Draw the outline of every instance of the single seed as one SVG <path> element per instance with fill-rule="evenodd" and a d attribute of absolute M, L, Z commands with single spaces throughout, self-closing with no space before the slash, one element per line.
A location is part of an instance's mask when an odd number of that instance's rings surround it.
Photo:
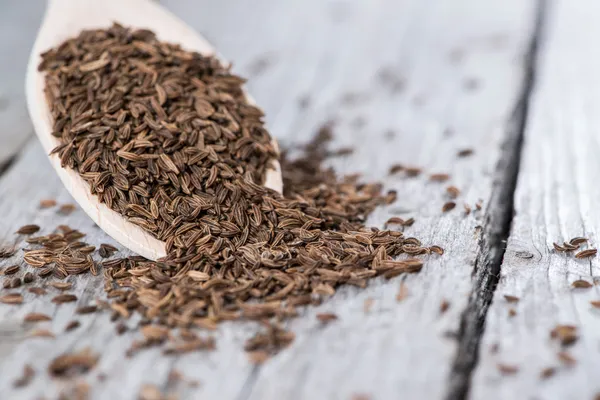
<path fill-rule="evenodd" d="M 63 282 L 56 281 L 48 283 L 51 285 L 51 286 L 61 291 L 64 291 L 69 290 L 73 287 L 72 283 L 68 282 Z"/>
<path fill-rule="evenodd" d="M 47 321 L 51 321 L 52 319 L 51 317 L 45 314 L 41 313 L 29 313 L 24 317 L 24 321 L 27 322 L 34 322 Z"/>
<path fill-rule="evenodd" d="M 70 294 L 62 294 L 55 296 L 52 300 L 52 302 L 55 303 L 59 304 L 72 302 L 77 301 L 77 296 Z"/>
<path fill-rule="evenodd" d="M 584 288 L 584 289 L 593 287 L 593 284 L 585 280 L 576 280 L 570 285 L 574 288 Z"/>
<path fill-rule="evenodd" d="M 446 188 L 446 192 L 451 199 L 456 199 L 460 194 L 460 190 L 455 186 L 449 186 Z"/>
<path fill-rule="evenodd" d="M 51 199 L 43 199 L 42 201 L 41 199 L 39 206 L 43 209 L 50 208 L 56 206 L 57 202 L 55 200 Z"/>
<path fill-rule="evenodd" d="M 64 354 L 57 357 L 49 364 L 48 369 L 50 375 L 57 377 L 65 376 L 72 371 L 85 373 L 91 369 L 97 364 L 99 357 L 88 348 L 82 350 Z"/>
<path fill-rule="evenodd" d="M 474 150 L 472 149 L 463 149 L 458 151 L 457 156 L 462 158 L 465 157 L 471 156 L 474 152 Z"/>
<path fill-rule="evenodd" d="M 445 203 L 442 208 L 442 212 L 447 212 L 455 208 L 456 207 L 456 203 L 451 201 L 446 203 Z"/>
<path fill-rule="evenodd" d="M 514 375 L 520 370 L 517 366 L 499 363 L 498 365 L 497 363 L 497 367 L 499 371 L 502 375 Z"/>
<path fill-rule="evenodd" d="M 559 360 L 565 365 L 570 367 L 574 365 L 578 362 L 577 361 L 574 357 L 567 352 L 566 351 L 562 351 L 557 354 Z"/>
<path fill-rule="evenodd" d="M 25 387 L 29 385 L 31 381 L 35 376 L 35 371 L 31 365 L 27 364 L 24 367 L 20 377 L 13 381 L 13 387 L 18 388 Z"/>
<path fill-rule="evenodd" d="M 58 213 L 62 215 L 68 215 L 75 211 L 76 207 L 74 204 L 64 204 L 59 207 Z"/>
<path fill-rule="evenodd" d="M 39 231 L 40 229 L 41 228 L 37 225 L 32 224 L 28 225 L 25 225 L 19 228 L 16 232 L 18 234 L 23 234 L 27 235 L 35 233 Z"/>
<path fill-rule="evenodd" d="M 1 296 L 0 297 L 0 303 L 9 304 L 22 304 L 23 300 L 23 298 L 21 294 L 15 293 L 10 293 L 12 294 L 8 294 Z"/>
<path fill-rule="evenodd" d="M 406 167 L 405 166 L 404 171 L 407 177 L 416 177 L 420 175 L 422 171 L 422 169 L 417 167 Z"/>
<path fill-rule="evenodd" d="M 46 290 L 42 288 L 38 287 L 32 287 L 28 289 L 28 291 L 38 296 L 47 294 Z"/>
<path fill-rule="evenodd" d="M 79 321 L 75 320 L 71 321 L 65 326 L 65 332 L 69 332 L 77 328 L 81 325 Z"/>
<path fill-rule="evenodd" d="M 587 238 L 581 237 L 575 237 L 570 240 L 569 243 L 574 246 L 579 246 L 582 244 L 587 242 L 588 240 Z"/>
<path fill-rule="evenodd" d="M 540 374 L 540 378 L 544 380 L 545 379 L 547 379 L 553 376 L 556 372 L 556 368 L 554 367 L 547 367 L 542 370 Z"/>
<path fill-rule="evenodd" d="M 504 295 L 505 300 L 509 303 L 517 303 L 520 299 L 519 297 L 511 295 Z"/>
<path fill-rule="evenodd" d="M 389 174 L 392 175 L 396 174 L 404 170 L 405 168 L 403 165 L 399 164 L 393 164 L 389 169 Z"/>
<path fill-rule="evenodd" d="M 577 253 L 575 256 L 575 258 L 580 259 L 592 257 L 596 255 L 597 253 L 597 249 L 588 249 Z"/>
<path fill-rule="evenodd" d="M 35 275 L 31 272 L 26 272 L 23 278 L 23 282 L 27 284 L 33 282 L 35 279 Z"/>
<path fill-rule="evenodd" d="M 12 265 L 4 269 L 3 274 L 4 275 L 12 275 L 19 271 L 20 267 L 16 265 Z"/>
<path fill-rule="evenodd" d="M 336 314 L 332 313 L 318 313 L 316 316 L 316 317 L 322 324 L 326 324 L 330 322 L 338 319 L 338 317 Z"/>
<path fill-rule="evenodd" d="M 440 310 L 439 308 L 440 314 L 444 314 L 449 308 L 450 307 L 450 303 L 446 300 L 443 300 L 440 305 Z"/>
<path fill-rule="evenodd" d="M 437 173 L 430 175 L 430 181 L 435 182 L 444 182 L 450 179 L 450 175 L 445 173 Z"/>
<path fill-rule="evenodd" d="M 98 309 L 98 307 L 94 305 L 91 305 L 87 306 L 83 306 L 76 309 L 76 313 L 79 314 L 86 314 L 95 313 Z"/>
<path fill-rule="evenodd" d="M 28 336 L 32 338 L 47 338 L 54 339 L 55 337 L 54 333 L 47 329 L 35 329 L 31 331 L 30 331 Z"/>
<path fill-rule="evenodd" d="M 517 315 L 517 311 L 513 308 L 510 308 L 508 312 L 509 317 L 513 317 Z"/>
<path fill-rule="evenodd" d="M 576 342 L 579 337 L 577 333 L 577 327 L 570 325 L 558 325 L 553 329 L 551 331 L 549 336 L 553 339 L 557 339 L 563 346 L 567 346 L 572 344 Z"/>

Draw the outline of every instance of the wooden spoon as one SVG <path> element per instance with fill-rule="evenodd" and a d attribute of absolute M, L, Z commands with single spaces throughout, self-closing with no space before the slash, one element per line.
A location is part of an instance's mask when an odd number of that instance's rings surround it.
<path fill-rule="evenodd" d="M 79 34 L 83 29 L 108 28 L 114 21 L 126 26 L 149 29 L 155 32 L 160 40 L 181 44 L 184 49 L 196 51 L 204 55 L 216 55 L 215 50 L 206 40 L 161 6 L 149 0 L 49 0 L 44 20 L 40 29 L 29 60 L 26 81 L 26 93 L 29 112 L 37 135 L 47 154 L 59 144 L 58 139 L 52 136 L 52 120 L 49 108 L 44 95 L 44 75 L 37 68 L 41 60 L 40 54 Z M 69 192 L 94 222 L 117 241 L 134 252 L 152 260 L 156 260 L 166 255 L 165 243 L 157 239 L 140 227 L 129 222 L 118 213 L 99 203 L 98 198 L 90 193 L 89 185 L 74 170 L 62 168 L 58 156 L 54 155 L 49 157 L 51 163 Z M 265 186 L 282 193 L 282 183 L 280 166 L 277 160 L 273 160 L 273 169 L 268 170 L 265 177 Z M 276 149 L 278 144 L 273 139 L 273 143 Z M 253 101 L 247 96 L 248 102 Z"/>

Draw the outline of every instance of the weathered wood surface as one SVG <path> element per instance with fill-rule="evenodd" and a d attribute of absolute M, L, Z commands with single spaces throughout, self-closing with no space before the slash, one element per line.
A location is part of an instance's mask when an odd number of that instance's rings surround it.
<path fill-rule="evenodd" d="M 600 3 L 593 1 L 560 1 L 554 2 L 548 17 L 536 69 L 536 81 L 525 132 L 522 162 L 515 198 L 515 215 L 498 286 L 487 318 L 480 359 L 473 381 L 473 398 L 502 399 L 512 398 L 535 399 L 594 399 L 600 391 L 598 372 L 600 365 L 600 313 L 589 302 L 600 299 L 598 288 L 572 289 L 571 283 L 579 278 L 594 283 L 600 274 L 599 258 L 576 260 L 573 253 L 563 254 L 555 251 L 552 245 L 577 236 L 590 238 L 589 248 L 598 248 L 600 224 L 600 191 L 597 187 L 597 177 L 600 170 L 599 147 L 600 116 L 597 111 L 600 107 L 600 51 L 595 40 L 600 34 Z M 580 339 L 566 350 L 577 360 L 577 364 L 570 368 L 562 365 L 557 356 L 562 347 L 550 337 L 550 332 L 557 324 L 571 324 L 578 327 Z M 502 377 L 497 368 L 497 363 L 518 366 L 520 371 L 513 376 Z M 548 367 L 558 368 L 554 376 L 544 380 L 540 379 L 541 370 Z M 504 295 L 520 296 L 518 304 L 507 304 Z M 507 311 L 512 307 L 519 313 L 510 319 Z M 489 353 L 493 345 L 499 346 L 496 354 Z"/>
<path fill-rule="evenodd" d="M 74 305 L 53 306 L 48 297 L 36 298 L 29 295 L 22 307 L 0 305 L 0 393 L 9 398 L 35 398 L 46 393 L 52 397 L 67 384 L 50 380 L 44 369 L 50 360 L 64 351 L 89 346 L 103 353 L 98 367 L 84 379 L 92 385 L 93 398 L 134 399 L 142 383 L 153 383 L 188 398 L 225 399 L 348 399 L 361 392 L 377 399 L 452 397 L 454 392 L 449 383 L 459 346 L 452 336 L 458 332 L 473 284 L 471 276 L 476 258 L 480 254 L 478 225 L 486 225 L 486 206 L 507 168 L 496 168 L 499 160 L 514 149 L 501 147 L 511 135 L 515 108 L 519 107 L 525 76 L 524 60 L 535 25 L 536 2 L 528 0 L 510 0 L 487 5 L 478 0 L 324 1 L 172 1 L 164 3 L 208 38 L 226 58 L 233 60 L 237 71 L 249 77 L 249 91 L 266 112 L 268 125 L 284 147 L 309 140 L 320 125 L 329 120 L 337 120 L 335 146 L 354 146 L 355 154 L 332 162 L 340 173 L 361 172 L 368 180 L 380 180 L 400 193 L 397 203 L 377 211 L 369 222 L 380 227 L 390 216 L 415 217 L 418 221 L 405 231 L 429 244 L 438 244 L 447 249 L 444 257 L 429 256 L 421 273 L 388 281 L 373 281 L 366 290 L 344 289 L 319 308 L 308 309 L 288 326 L 298 335 L 292 346 L 261 367 L 252 367 L 243 351 L 243 343 L 257 327 L 251 324 L 225 324 L 215 333 L 218 350 L 169 359 L 153 348 L 128 359 L 123 356 L 135 333 L 118 336 L 106 315 L 77 317 L 83 326 L 54 340 L 24 338 L 30 328 L 21 324 L 23 316 L 32 310 L 54 314 L 54 321 L 45 325 L 59 334 L 73 317 Z M 61 218 L 52 210 L 37 210 L 42 197 L 70 201 L 36 142 L 32 142 L 0 180 L 0 240 L 24 243 L 12 233 L 24 223 L 38 223 L 48 232 L 63 222 L 86 232 L 90 243 L 112 242 L 80 211 Z M 442 215 L 445 184 L 428 182 L 427 175 L 447 171 L 462 192 L 455 210 Z M 102 277 L 71 277 L 81 305 L 102 296 Z M 387 176 L 388 167 L 397 162 L 424 168 L 424 176 L 413 179 Z M 200 388 L 167 388 L 167 376 L 174 368 L 201 382 Z M 32 363 L 39 373 L 29 387 L 16 390 L 11 385 L 25 363 Z M 318 326 L 316 312 L 334 311 L 341 319 L 326 327 Z M 473 206 L 481 199 L 485 210 L 464 217 L 462 203 Z M 399 304 L 395 299 L 401 280 L 405 283 L 410 295 Z M 474 148 L 474 156 L 457 160 L 458 149 Z M 22 263 L 19 255 L 0 263 L 0 267 Z M 369 314 L 362 310 L 366 299 L 375 301 Z M 441 315 L 440 303 L 450 301 L 450 308 Z M 101 372 L 108 377 L 100 384 L 96 378 Z M 33 21 L 21 29 L 36 30 Z M 12 7 L 26 7 L 23 3 L 11 2 Z"/>
<path fill-rule="evenodd" d="M 26 67 L 31 47 L 34 41 L 44 8 L 45 0 L 32 0 L 25 3 L 18 0 L 0 0 L 0 77 L 0 129 L 0 171 L 3 166 L 25 143 L 33 133 L 32 126 L 28 118 L 23 87 Z"/>

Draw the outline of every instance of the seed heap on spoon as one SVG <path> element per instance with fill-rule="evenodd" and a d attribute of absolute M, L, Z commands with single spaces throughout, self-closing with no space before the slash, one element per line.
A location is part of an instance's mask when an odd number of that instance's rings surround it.
<path fill-rule="evenodd" d="M 107 29 L 86 31 L 44 54 L 40 69 L 46 72 L 46 94 L 54 121 L 53 134 L 61 143 L 54 151 L 64 167 L 76 170 L 88 183 L 92 193 L 108 206 L 166 243 L 168 257 L 155 263 L 139 256 L 102 262 L 105 286 L 117 319 L 138 311 L 153 328 L 145 330 L 146 340 L 137 347 L 165 342 L 168 328 L 214 327 L 219 321 L 237 319 L 267 320 L 294 317 L 296 306 L 318 303 L 344 284 L 365 287 L 368 279 L 378 276 L 392 277 L 421 269 L 423 262 L 413 256 L 443 251 L 438 247 L 422 247 L 418 239 L 404 237 L 402 232 L 365 227 L 366 216 L 378 205 L 395 201 L 394 191 L 383 195 L 381 185 L 360 183 L 357 178 L 337 178 L 332 170 L 322 168 L 331 131 L 326 126 L 304 150 L 306 156 L 293 162 L 282 156 L 284 195 L 260 186 L 266 170 L 277 153 L 264 126 L 261 111 L 247 102 L 242 89 L 243 81 L 215 59 L 181 49 L 178 45 L 160 42 L 150 30 L 134 30 L 116 24 Z M 29 241 L 42 246 L 25 256 L 31 266 L 52 269 L 58 277 L 96 270 L 78 234 L 63 227 L 62 232 Z M 249 343 L 249 350 L 273 352 L 279 345 L 291 342 L 281 330 L 270 328 L 271 334 Z M 197 348 L 206 348 L 207 344 L 199 340 Z"/>

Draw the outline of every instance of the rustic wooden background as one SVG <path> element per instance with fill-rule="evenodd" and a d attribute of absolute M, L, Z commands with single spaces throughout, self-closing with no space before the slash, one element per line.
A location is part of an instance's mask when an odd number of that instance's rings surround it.
<path fill-rule="evenodd" d="M 320 307 L 303 310 L 302 316 L 288 324 L 297 337 L 293 345 L 262 366 L 252 366 L 243 350 L 243 343 L 257 329 L 254 324 L 225 324 L 216 331 L 217 351 L 167 358 L 154 348 L 127 360 L 123 355 L 136 333 L 117 336 L 106 315 L 75 316 L 76 303 L 57 306 L 27 293 L 23 306 L 0 305 L 0 397 L 4 399 L 53 399 L 72 382 L 51 380 L 44 370 L 49 361 L 62 352 L 89 346 L 102 353 L 98 367 L 85 377 L 94 399 L 135 399 L 142 384 L 151 383 L 187 399 L 257 400 L 262 399 L 392 399 L 593 399 L 600 390 L 600 310 L 594 310 L 589 301 L 600 299 L 598 288 L 572 290 L 571 283 L 579 278 L 592 282 L 600 268 L 597 259 L 581 261 L 552 251 L 552 242 L 585 235 L 595 248 L 600 223 L 598 178 L 600 140 L 600 3 L 596 0 L 367 0 L 164 0 L 164 4 L 210 40 L 249 82 L 249 90 L 266 112 L 269 128 L 285 148 L 308 141 L 323 122 L 336 120 L 335 146 L 354 146 L 354 154 L 331 162 L 341 174 L 358 172 L 399 192 L 397 203 L 377 210 L 369 223 L 380 225 L 391 216 L 417 219 L 407 233 L 447 249 L 444 257 L 430 257 L 420 274 L 372 282 L 365 291 L 347 287 Z M 0 244 L 21 244 L 13 232 L 24 223 L 37 223 L 48 233 L 61 223 L 86 231 L 90 243 L 112 242 L 79 210 L 66 217 L 37 207 L 41 198 L 55 198 L 64 204 L 72 201 L 53 172 L 34 136 L 26 111 L 23 90 L 26 60 L 46 3 L 41 0 L 0 0 Z M 423 177 L 409 180 L 386 175 L 393 163 L 420 166 L 427 172 L 448 172 L 462 193 L 456 210 L 443 214 L 444 186 Z M 54 315 L 45 327 L 59 333 L 70 320 L 79 319 L 82 327 L 53 339 L 26 338 L 31 327 L 22 323 L 24 314 L 34 311 Z M 557 324 L 576 324 L 581 339 L 567 351 L 578 361 L 568 368 L 556 358 L 560 349 L 548 333 Z M 102 277 L 70 277 L 82 305 L 102 296 Z M 28 387 L 14 390 L 12 383 L 27 362 L 36 368 L 37 375 Z M 175 369 L 200 382 L 198 387 L 168 384 L 168 374 Z M 317 312 L 335 312 L 340 320 L 323 328 L 314 318 Z M 474 208 L 478 201 L 484 206 L 466 217 L 462 211 L 463 202 Z M 0 262 L 0 267 L 23 263 L 19 254 Z M 409 295 L 402 303 L 395 300 L 402 281 Z M 540 380 L 541 369 L 556 366 L 555 376 Z M 456 152 L 471 147 L 475 155 L 457 160 Z M 502 374 L 497 365 L 519 368 L 513 375 Z M 503 295 L 520 296 L 520 302 L 509 305 Z M 364 312 L 365 300 L 373 299 L 372 310 Z M 440 314 L 441 302 L 450 302 L 449 310 Z"/>

